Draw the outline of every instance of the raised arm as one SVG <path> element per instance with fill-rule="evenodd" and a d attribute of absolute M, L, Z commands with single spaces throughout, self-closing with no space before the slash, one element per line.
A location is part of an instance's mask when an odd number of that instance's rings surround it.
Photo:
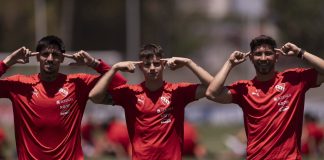
<path fill-rule="evenodd" d="M 90 92 L 89 95 L 90 100 L 95 103 L 100 104 L 112 104 L 111 98 L 109 98 L 110 96 L 107 91 L 107 87 L 109 86 L 112 81 L 113 78 L 117 71 L 123 71 L 130 72 L 134 72 L 135 68 L 135 65 L 140 63 L 141 62 L 128 61 L 124 61 L 126 62 L 121 62 L 117 63 L 111 67 L 111 69 L 101 77 L 101 78 Z"/>
<path fill-rule="evenodd" d="M 68 64 L 74 66 L 86 65 L 94 69 L 99 73 L 103 75 L 104 74 L 112 68 L 109 65 L 102 61 L 97 59 L 92 56 L 87 52 L 82 50 L 73 54 L 63 54 L 66 58 L 70 58 L 74 60 L 75 62 Z M 126 79 L 120 74 L 118 73 L 114 75 L 112 82 L 109 86 L 109 89 L 119 86 L 126 83 Z"/>
<path fill-rule="evenodd" d="M 305 60 L 313 67 L 317 70 L 318 74 L 317 79 L 317 84 L 319 85 L 323 83 L 324 81 L 324 60 L 321 58 L 306 51 L 300 48 L 294 44 L 290 43 L 286 43 L 286 44 L 282 46 L 280 54 L 291 56 L 296 56 Z"/>
<path fill-rule="evenodd" d="M 216 102 L 223 103 L 231 103 L 232 101 L 232 97 L 230 92 L 224 85 L 225 81 L 227 78 L 229 73 L 233 67 L 245 61 L 247 56 L 250 53 L 245 53 L 247 54 L 238 51 L 234 51 L 230 56 L 230 57 L 225 63 L 218 73 L 217 73 L 208 87 L 206 93 L 206 97 L 211 100 Z"/>
<path fill-rule="evenodd" d="M 35 56 L 39 53 L 37 52 L 32 52 L 28 49 L 25 47 L 21 47 L 12 53 L 3 60 L 3 64 L 6 66 L 1 66 L 0 76 L 1 75 L 5 72 L 5 70 L 13 65 L 17 64 L 18 63 L 22 64 L 29 63 L 29 59 L 31 56 Z"/>
<path fill-rule="evenodd" d="M 208 72 L 198 65 L 195 62 L 188 58 L 178 57 L 171 57 L 173 58 L 165 59 L 161 59 L 166 61 L 166 65 L 172 70 L 175 70 L 184 66 L 188 67 L 193 73 L 197 76 L 201 83 L 201 85 L 199 85 L 196 91 L 196 98 L 198 99 L 204 97 L 205 97 L 205 92 L 209 84 L 212 80 L 213 78 Z"/>

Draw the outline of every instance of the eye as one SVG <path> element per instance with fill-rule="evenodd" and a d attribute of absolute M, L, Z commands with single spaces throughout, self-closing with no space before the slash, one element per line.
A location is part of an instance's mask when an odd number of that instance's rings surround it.
<path fill-rule="evenodd" d="M 150 67 L 151 63 L 147 62 L 146 62 L 142 64 L 144 65 L 142 66 L 146 67 Z"/>
<path fill-rule="evenodd" d="M 161 66 L 161 63 L 159 62 L 155 62 L 152 64 L 156 67 L 157 67 Z"/>
<path fill-rule="evenodd" d="M 44 57 L 48 57 L 49 56 L 49 52 L 44 52 L 40 54 L 40 55 Z"/>
<path fill-rule="evenodd" d="M 262 52 L 254 52 L 254 54 L 252 55 L 257 56 L 262 56 Z"/>
<path fill-rule="evenodd" d="M 270 56 L 274 54 L 274 52 L 270 51 L 266 51 L 265 54 L 266 56 Z"/>

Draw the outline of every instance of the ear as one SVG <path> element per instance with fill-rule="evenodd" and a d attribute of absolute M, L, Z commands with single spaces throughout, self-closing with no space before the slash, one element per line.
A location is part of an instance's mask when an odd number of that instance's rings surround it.
<path fill-rule="evenodd" d="M 276 63 L 278 61 L 280 54 L 278 51 L 275 51 L 275 57 Z"/>

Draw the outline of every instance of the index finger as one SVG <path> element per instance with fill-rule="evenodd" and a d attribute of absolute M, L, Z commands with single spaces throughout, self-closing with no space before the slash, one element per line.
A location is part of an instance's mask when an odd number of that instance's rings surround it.
<path fill-rule="evenodd" d="M 246 53 L 245 52 L 244 57 L 245 57 L 249 56 L 251 53 L 251 51 L 250 51 Z"/>
<path fill-rule="evenodd" d="M 161 58 L 160 61 L 167 61 L 171 58 Z"/>
<path fill-rule="evenodd" d="M 275 51 L 282 53 L 280 54 L 285 54 L 282 49 L 275 48 Z"/>
<path fill-rule="evenodd" d="M 74 59 L 74 55 L 63 53 L 64 58 L 65 57 Z"/>
<path fill-rule="evenodd" d="M 132 61 L 132 64 L 136 65 L 144 63 L 141 61 Z"/>
<path fill-rule="evenodd" d="M 39 55 L 39 52 L 32 52 L 31 51 L 30 56 L 35 56 Z"/>

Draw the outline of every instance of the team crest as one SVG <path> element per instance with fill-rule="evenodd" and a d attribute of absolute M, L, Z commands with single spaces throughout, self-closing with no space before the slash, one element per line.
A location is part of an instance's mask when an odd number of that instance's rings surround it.
<path fill-rule="evenodd" d="M 65 97 L 69 94 L 68 88 L 64 87 L 65 88 L 60 88 L 59 91 L 60 94 Z"/>
<path fill-rule="evenodd" d="M 281 84 L 277 84 L 275 87 L 275 89 L 279 92 L 283 92 L 285 89 L 285 83 L 279 83 Z"/>
<path fill-rule="evenodd" d="M 171 104 L 170 103 L 170 100 L 169 99 L 171 98 L 162 96 L 160 99 L 161 99 L 162 104 L 167 105 Z"/>

